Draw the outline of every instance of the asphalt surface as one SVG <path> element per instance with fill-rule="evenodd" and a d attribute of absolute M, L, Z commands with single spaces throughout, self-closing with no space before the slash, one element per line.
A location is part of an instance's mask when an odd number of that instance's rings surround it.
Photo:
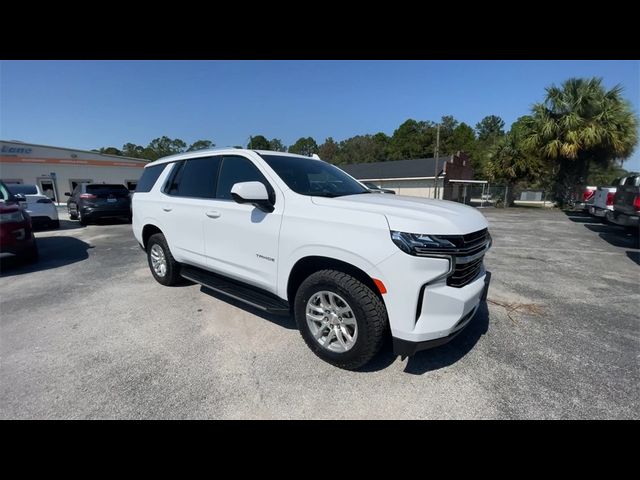
<path fill-rule="evenodd" d="M 267 316 L 207 292 L 196 284 L 167 288 L 154 281 L 128 223 L 81 226 L 65 219 L 60 230 L 37 233 L 42 260 L 30 267 L 4 261 L 0 275 L 0 418 L 236 418 L 368 418 L 640 418 L 640 251 L 623 231 L 584 216 L 534 209 L 484 209 L 495 242 L 485 261 L 493 275 L 488 304 L 482 308 L 468 328 L 451 343 L 403 361 L 393 357 L 389 346 L 364 370 L 350 373 L 324 363 L 306 348 L 291 318 Z"/>

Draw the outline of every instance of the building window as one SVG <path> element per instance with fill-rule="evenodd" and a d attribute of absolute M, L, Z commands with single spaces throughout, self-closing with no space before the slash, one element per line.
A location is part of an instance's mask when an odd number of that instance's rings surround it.
<path fill-rule="evenodd" d="M 138 180 L 126 180 L 125 183 L 129 191 L 135 191 L 137 187 Z"/>
<path fill-rule="evenodd" d="M 93 183 L 93 179 L 70 179 L 69 182 L 71 189 L 70 191 L 72 192 L 75 190 L 76 186 L 82 183 Z"/>

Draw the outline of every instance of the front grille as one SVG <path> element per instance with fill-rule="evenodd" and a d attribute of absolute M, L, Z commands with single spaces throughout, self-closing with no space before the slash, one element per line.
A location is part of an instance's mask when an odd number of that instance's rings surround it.
<path fill-rule="evenodd" d="M 452 275 L 447 278 L 447 285 L 459 288 L 465 286 L 476 278 L 481 269 L 484 255 L 478 259 L 466 264 L 456 263 L 456 266 Z"/>
<path fill-rule="evenodd" d="M 456 263 L 452 275 L 447 278 L 447 285 L 459 288 L 468 284 L 474 280 L 478 275 L 482 267 L 484 254 L 491 240 L 488 229 L 484 229 L 479 231 L 468 234 L 458 238 L 458 243 L 451 241 L 460 247 L 454 255 Z"/>
<path fill-rule="evenodd" d="M 438 235 L 437 238 L 448 240 L 453 245 L 449 247 L 440 247 L 436 248 L 418 247 L 414 248 L 417 256 L 449 256 L 454 257 L 455 267 L 452 273 L 447 279 L 446 283 L 450 286 L 459 288 L 468 284 L 477 277 L 481 269 L 485 252 L 492 241 L 487 228 L 464 235 Z"/>

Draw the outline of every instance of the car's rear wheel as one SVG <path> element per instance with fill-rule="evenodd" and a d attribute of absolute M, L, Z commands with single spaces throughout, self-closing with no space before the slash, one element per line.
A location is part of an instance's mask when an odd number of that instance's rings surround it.
<path fill-rule="evenodd" d="M 300 286 L 295 296 L 294 311 L 297 324 L 303 338 L 311 350 L 319 357 L 337 367 L 350 370 L 359 368 L 371 360 L 381 348 L 388 323 L 386 309 L 380 297 L 373 292 L 369 287 L 354 277 L 343 272 L 332 270 L 323 270 L 310 275 Z"/>
<path fill-rule="evenodd" d="M 71 207 L 68 207 L 69 218 L 72 220 L 77 220 L 78 218 L 78 210 L 76 206 L 74 211 L 73 209 L 72 211 Z"/>
<path fill-rule="evenodd" d="M 28 250 L 25 253 L 23 257 L 24 262 L 28 264 L 34 263 L 38 261 L 39 257 L 39 253 L 38 248 L 36 243 L 34 243 L 32 247 Z"/>
<path fill-rule="evenodd" d="M 148 263 L 152 274 L 157 281 L 162 284 L 168 286 L 175 285 L 181 281 L 180 270 L 180 264 L 176 262 L 171 253 L 163 233 L 156 233 L 150 237 L 147 243 L 147 249 Z"/>
<path fill-rule="evenodd" d="M 84 214 L 82 214 L 82 212 L 78 210 L 78 217 L 77 217 L 80 224 L 80 225 L 85 226 L 88 224 L 88 220 Z"/>

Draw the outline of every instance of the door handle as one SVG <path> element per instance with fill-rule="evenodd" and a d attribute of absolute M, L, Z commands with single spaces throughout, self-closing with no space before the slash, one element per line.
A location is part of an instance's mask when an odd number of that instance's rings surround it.
<path fill-rule="evenodd" d="M 166 207 L 161 208 L 163 209 L 163 211 L 167 212 L 171 212 L 172 210 L 172 208 Z"/>
<path fill-rule="evenodd" d="M 217 211 L 207 211 L 206 214 L 209 218 L 219 218 L 221 215 L 221 213 Z"/>

